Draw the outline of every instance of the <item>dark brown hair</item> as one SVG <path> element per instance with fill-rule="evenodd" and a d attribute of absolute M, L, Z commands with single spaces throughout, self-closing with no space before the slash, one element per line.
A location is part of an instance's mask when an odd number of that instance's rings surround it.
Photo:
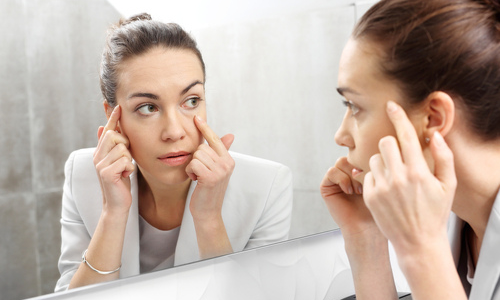
<path fill-rule="evenodd" d="M 102 55 L 100 74 L 100 81 L 101 91 L 105 99 L 112 108 L 116 105 L 116 90 L 118 83 L 119 68 L 122 62 L 127 59 L 144 53 L 154 47 L 163 47 L 167 49 L 184 49 L 189 50 L 196 54 L 200 61 L 204 77 L 205 77 L 205 65 L 201 54 L 194 39 L 177 24 L 173 23 L 164 23 L 152 20 L 149 14 L 143 13 L 121 21 L 117 24 L 112 26 L 109 30 L 105 48 Z"/>
<path fill-rule="evenodd" d="M 452 96 L 456 104 L 464 109 L 468 121 L 474 132 L 486 140 L 500 139 L 500 0 L 382 0 L 374 5 L 360 20 L 353 33 L 353 38 L 367 40 L 381 46 L 385 53 L 379 62 L 382 72 L 398 82 L 410 105 L 418 104 L 434 91 L 444 91 Z"/>

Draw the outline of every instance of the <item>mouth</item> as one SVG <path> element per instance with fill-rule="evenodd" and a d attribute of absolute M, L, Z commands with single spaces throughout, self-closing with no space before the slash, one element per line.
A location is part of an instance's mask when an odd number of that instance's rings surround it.
<path fill-rule="evenodd" d="M 177 152 L 171 152 L 166 154 L 159 157 L 158 158 L 159 160 L 169 166 L 177 166 L 182 165 L 188 161 L 191 156 L 191 153 L 183 151 L 179 151 Z"/>

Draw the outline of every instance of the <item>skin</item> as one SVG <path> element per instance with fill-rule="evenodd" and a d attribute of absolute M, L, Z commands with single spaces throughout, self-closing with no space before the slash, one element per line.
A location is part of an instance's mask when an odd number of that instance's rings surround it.
<path fill-rule="evenodd" d="M 451 209 L 473 228 L 473 237 L 469 245 L 477 250 L 473 252 L 473 261 L 477 263 L 479 251 L 491 208 L 500 184 L 499 161 L 500 141 L 485 142 L 472 132 L 466 123 L 457 121 L 466 119 L 449 94 L 438 91 L 432 93 L 417 107 L 408 108 L 405 102 L 404 93 L 395 82 L 384 76 L 379 69 L 381 48 L 369 41 L 351 39 L 346 46 L 341 58 L 339 74 L 339 89 L 346 98 L 352 102 L 335 137 L 338 144 L 349 148 L 349 155 L 339 159 L 333 167 L 328 170 L 321 184 L 321 193 L 333 218 L 341 228 L 346 244 L 346 249 L 351 265 L 358 299 L 397 299 L 388 256 L 387 245 L 388 239 L 393 245 L 400 265 L 410 285 L 414 299 L 466 299 L 452 256 L 446 233 L 447 220 Z M 486 171 L 492 171 L 491 176 L 483 176 Z M 426 136 L 431 141 L 425 142 Z"/>
<path fill-rule="evenodd" d="M 135 170 L 134 159 L 138 168 L 139 200 L 139 213 L 148 223 L 162 230 L 169 230 L 181 225 L 187 194 L 192 180 L 198 181 L 190 202 L 189 208 L 194 220 L 200 255 L 200 259 L 231 253 L 232 249 L 221 215 L 222 203 L 228 183 L 235 164 L 228 151 L 235 137 L 231 133 L 219 139 L 206 122 L 206 115 L 203 72 L 197 56 L 189 50 L 169 49 L 156 47 L 141 55 L 127 59 L 120 66 L 116 96 L 118 105 L 113 109 L 105 101 L 104 108 L 109 122 L 98 130 L 99 143 L 94 154 L 94 161 L 103 192 L 103 209 L 100 220 L 89 246 L 86 258 L 97 270 L 115 270 L 120 262 L 127 219 L 132 200 L 129 175 Z M 98 274 L 82 263 L 70 283 L 70 288 L 119 278 L 119 272 L 108 275 Z M 170 152 L 183 155 L 179 160 L 168 158 Z"/>

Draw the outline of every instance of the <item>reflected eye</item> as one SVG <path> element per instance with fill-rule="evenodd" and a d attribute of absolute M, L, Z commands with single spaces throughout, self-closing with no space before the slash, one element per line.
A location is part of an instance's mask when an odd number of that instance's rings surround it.
<path fill-rule="evenodd" d="M 149 115 L 159 110 L 152 104 L 145 104 L 140 106 L 135 110 L 138 111 L 140 114 L 145 115 Z"/>
<path fill-rule="evenodd" d="M 351 110 L 353 116 L 357 114 L 360 110 L 358 106 L 353 103 L 352 101 L 348 100 L 342 100 L 343 104 L 349 109 Z"/>
<path fill-rule="evenodd" d="M 183 107 L 191 108 L 195 108 L 198 107 L 200 101 L 202 101 L 202 99 L 198 97 L 193 97 L 188 99 L 183 103 Z"/>

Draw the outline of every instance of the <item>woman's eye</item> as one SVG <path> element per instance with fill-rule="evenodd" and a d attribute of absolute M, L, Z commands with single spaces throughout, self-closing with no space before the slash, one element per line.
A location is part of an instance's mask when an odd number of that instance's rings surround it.
<path fill-rule="evenodd" d="M 351 110 L 353 116 L 357 114 L 360 110 L 358 106 L 357 106 L 351 101 L 347 100 L 343 100 L 343 104 Z"/>
<path fill-rule="evenodd" d="M 157 109 L 154 105 L 150 104 L 146 104 L 141 106 L 136 110 L 140 113 L 144 115 L 149 115 L 157 111 Z"/>
<path fill-rule="evenodd" d="M 201 100 L 201 98 L 197 97 L 187 99 L 184 103 L 183 106 L 190 108 L 196 108 Z"/>

